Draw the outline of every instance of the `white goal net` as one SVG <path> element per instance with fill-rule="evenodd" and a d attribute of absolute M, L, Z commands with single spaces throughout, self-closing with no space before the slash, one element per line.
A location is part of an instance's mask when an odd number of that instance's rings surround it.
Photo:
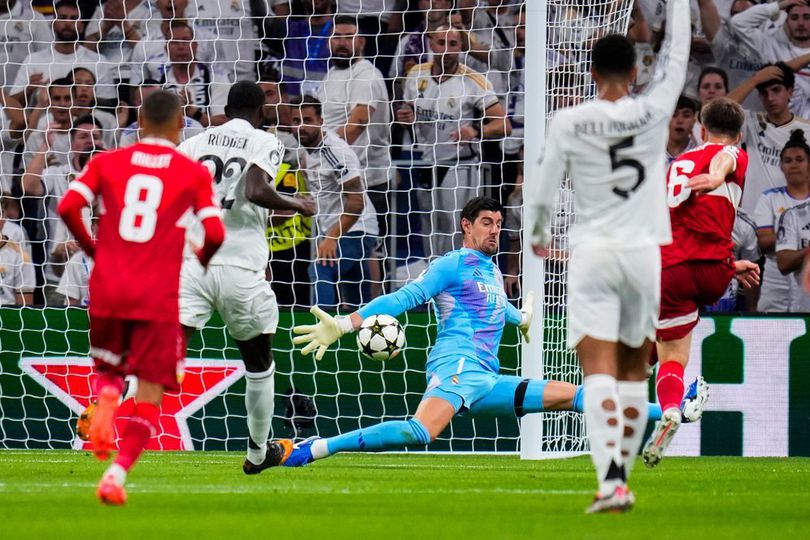
<path fill-rule="evenodd" d="M 318 364 L 291 348 L 290 327 L 313 319 L 305 310 L 315 302 L 341 312 L 417 277 L 430 259 L 458 246 L 458 211 L 473 195 L 488 194 L 504 203 L 507 215 L 498 263 L 505 275 L 510 299 L 533 287 L 545 299 L 534 329 L 541 347 L 530 359 L 543 377 L 579 383 L 578 363 L 564 346 L 566 232 L 573 215 L 567 187 L 555 223 L 555 256 L 542 272 L 525 273 L 520 218 L 523 160 L 533 159 L 552 110 L 590 95 L 589 48 L 595 39 L 610 32 L 626 32 L 633 0 L 337 0 L 130 0 L 35 2 L 15 1 L 0 9 L 0 177 L 3 237 L 0 264 L 0 448 L 80 448 L 72 424 L 92 398 L 92 364 L 87 358 L 87 280 L 91 267 L 56 216 L 54 207 L 70 182 L 94 152 L 128 145 L 138 140 L 137 107 L 148 93 L 161 88 L 177 92 L 185 106 L 184 138 L 223 122 L 228 91 L 234 80 L 257 80 L 268 99 L 262 128 L 275 132 L 288 148 L 275 186 L 288 195 L 318 192 L 320 214 L 311 219 L 277 216 L 268 224 L 269 277 L 280 304 L 280 324 L 272 346 L 277 365 L 274 437 L 326 436 L 414 413 L 425 387 L 424 362 L 435 332 L 435 320 L 428 308 L 402 315 L 409 344 L 403 355 L 384 364 L 361 359 L 353 339 L 345 339 Z M 243 450 L 247 441 L 240 356 L 217 316 L 191 341 L 182 393 L 166 398 L 157 448 Z M 318 97 L 325 129 L 349 143 L 357 162 L 328 165 L 359 172 L 367 196 L 355 225 L 338 243 L 338 264 L 317 264 L 331 226 L 323 201 L 337 201 L 339 211 L 357 214 L 343 193 L 319 184 L 325 158 L 313 162 L 313 149 L 302 148 L 293 124 L 303 95 Z M 582 422 L 578 414 L 544 414 L 539 439 L 522 439 L 517 420 L 458 417 L 431 450 L 514 452 L 527 444 L 544 452 L 581 451 L 585 444 Z M 503 373 L 526 374 L 516 329 L 507 327 L 500 353 Z M 220 175 L 233 174 L 227 162 L 220 164 Z"/>

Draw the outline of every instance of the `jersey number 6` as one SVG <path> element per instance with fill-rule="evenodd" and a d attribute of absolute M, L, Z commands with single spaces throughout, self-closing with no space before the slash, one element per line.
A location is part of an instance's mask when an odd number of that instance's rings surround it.
<path fill-rule="evenodd" d="M 632 192 L 636 191 L 645 180 L 645 169 L 637 160 L 629 158 L 625 159 L 618 159 L 617 152 L 622 149 L 628 148 L 632 146 L 634 141 L 634 137 L 630 136 L 609 147 L 609 153 L 611 162 L 611 166 L 613 171 L 621 167 L 630 167 L 636 169 L 637 173 L 636 183 L 628 191 L 614 186 L 612 190 L 615 194 L 622 198 L 627 199 Z"/>

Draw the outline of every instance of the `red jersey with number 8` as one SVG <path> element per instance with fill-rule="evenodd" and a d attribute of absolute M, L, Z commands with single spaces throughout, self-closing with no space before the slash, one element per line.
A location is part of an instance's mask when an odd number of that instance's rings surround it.
<path fill-rule="evenodd" d="M 70 187 L 84 196 L 89 202 L 99 198 L 100 217 L 98 227 L 94 268 L 89 280 L 90 316 L 117 319 L 178 322 L 179 270 L 182 264 L 187 214 L 193 210 L 200 219 L 220 214 L 213 196 L 212 178 L 207 168 L 176 151 L 171 143 L 158 139 L 146 139 L 140 143 L 125 148 L 100 154 L 93 158 Z"/>
<path fill-rule="evenodd" d="M 732 231 L 738 206 L 741 200 L 748 161 L 747 153 L 738 147 L 707 143 L 678 157 L 670 166 L 667 173 L 667 200 L 670 212 L 673 242 L 662 247 L 662 267 L 666 268 L 686 261 L 707 260 L 730 260 L 732 256 Z M 720 152 L 725 152 L 735 160 L 735 170 L 725 178 L 725 182 L 713 191 L 701 193 L 693 192 L 688 186 L 690 179 L 701 174 L 709 174 L 712 159 Z"/>

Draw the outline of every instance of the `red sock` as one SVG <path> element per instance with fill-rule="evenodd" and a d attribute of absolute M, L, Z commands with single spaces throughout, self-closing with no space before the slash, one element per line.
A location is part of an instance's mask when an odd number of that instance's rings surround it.
<path fill-rule="evenodd" d="M 114 373 L 104 372 L 99 372 L 96 381 L 96 397 L 100 394 L 102 389 L 108 386 L 112 386 L 118 389 L 119 393 L 123 395 L 124 385 L 124 378 L 120 375 Z"/>
<path fill-rule="evenodd" d="M 125 471 L 129 471 L 141 454 L 151 438 L 157 431 L 159 416 L 159 407 L 149 403 L 136 403 L 132 414 L 124 430 L 122 438 L 119 444 L 120 450 L 114 462 L 121 466 Z"/>
<path fill-rule="evenodd" d="M 659 403 L 663 412 L 672 407 L 678 408 L 683 398 L 685 389 L 683 380 L 684 374 L 684 367 L 676 361 L 664 361 L 659 367 L 657 375 L 656 390 Z"/>

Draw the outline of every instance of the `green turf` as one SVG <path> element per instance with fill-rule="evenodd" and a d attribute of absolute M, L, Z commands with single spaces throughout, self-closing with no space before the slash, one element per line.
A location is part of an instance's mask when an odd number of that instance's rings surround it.
<path fill-rule="evenodd" d="M 810 538 L 810 459 L 667 458 L 658 469 L 649 472 L 639 463 L 631 482 L 639 501 L 631 514 L 587 516 L 582 513 L 592 497 L 594 481 L 588 458 L 532 462 L 520 461 L 516 456 L 390 455 L 343 455 L 300 469 L 270 470 L 251 478 L 241 474 L 241 454 L 211 452 L 146 454 L 128 480 L 129 503 L 123 508 L 101 507 L 94 498 L 95 485 L 104 467 L 86 453 L 65 451 L 0 451 L 0 539 L 42 538 L 50 540 L 207 539 L 366 538 L 424 540 L 464 539 L 621 538 L 679 539 Z"/>

